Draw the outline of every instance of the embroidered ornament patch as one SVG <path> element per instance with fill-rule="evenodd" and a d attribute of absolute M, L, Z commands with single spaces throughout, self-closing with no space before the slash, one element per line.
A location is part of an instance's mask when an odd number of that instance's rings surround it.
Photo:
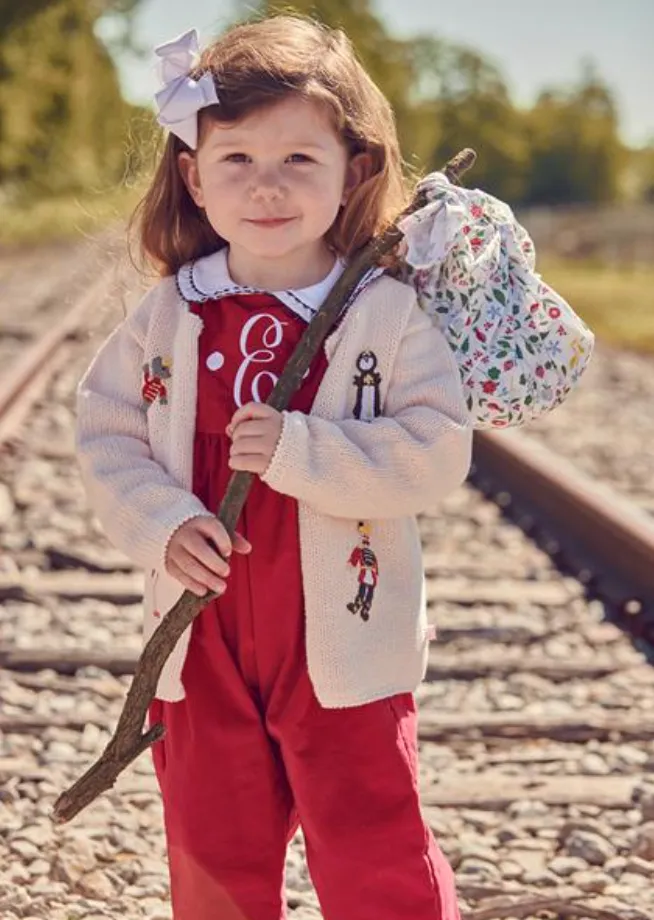
<path fill-rule="evenodd" d="M 143 364 L 143 380 L 141 393 L 143 401 L 143 408 L 146 409 L 157 400 L 163 405 L 168 405 L 168 389 L 164 381 L 171 378 L 171 360 L 158 356 L 153 358 L 151 362 Z"/>
<path fill-rule="evenodd" d="M 378 360 L 374 352 L 368 350 L 360 353 L 356 362 L 358 372 L 352 379 L 357 392 L 353 412 L 354 417 L 363 421 L 371 421 L 381 414 L 381 404 L 380 387 L 382 376 L 377 370 Z"/>
<path fill-rule="evenodd" d="M 375 590 L 378 582 L 379 569 L 376 555 L 370 545 L 371 524 L 367 522 L 359 522 L 357 528 L 360 538 L 359 543 L 352 552 L 349 559 L 349 565 L 358 569 L 358 592 L 353 602 L 347 604 L 347 608 L 354 614 L 360 614 L 364 621 L 369 620 Z"/>

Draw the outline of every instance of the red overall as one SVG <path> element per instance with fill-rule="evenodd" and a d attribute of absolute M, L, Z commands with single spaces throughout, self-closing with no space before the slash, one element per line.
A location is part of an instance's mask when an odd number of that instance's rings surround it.
<path fill-rule="evenodd" d="M 283 874 L 287 843 L 300 823 L 304 831 L 308 864 L 325 920 L 459 920 L 453 875 L 420 815 L 417 785 L 416 711 L 411 693 L 346 709 L 323 709 L 316 700 L 306 667 L 303 600 L 296 501 L 276 492 L 256 478 L 238 527 L 254 547 L 249 555 L 232 554 L 227 593 L 204 609 L 195 621 L 183 676 L 186 698 L 178 703 L 153 702 L 151 716 L 166 725 L 165 739 L 154 747 L 154 761 L 163 799 L 175 920 L 279 920 L 284 917 Z M 229 479 L 227 425 L 238 404 L 266 399 L 306 326 L 304 321 L 269 294 L 233 295 L 193 307 L 205 320 L 199 346 L 198 403 L 194 461 L 194 490 L 211 510 L 217 510 Z M 290 407 L 308 413 L 327 364 L 321 352 Z"/>

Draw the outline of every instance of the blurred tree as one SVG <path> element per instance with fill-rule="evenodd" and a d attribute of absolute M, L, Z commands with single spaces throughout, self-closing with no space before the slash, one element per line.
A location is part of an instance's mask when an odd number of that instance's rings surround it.
<path fill-rule="evenodd" d="M 629 151 L 623 179 L 623 188 L 625 198 L 632 201 L 641 200 L 654 205 L 654 140 L 642 148 Z"/>
<path fill-rule="evenodd" d="M 525 194 L 527 202 L 552 204 L 575 202 L 602 203 L 616 200 L 620 191 L 620 176 L 626 161 L 626 151 L 619 138 L 617 108 L 611 91 L 600 79 L 592 66 L 586 65 L 580 84 L 571 91 L 550 90 L 542 92 L 528 116 L 528 134 L 531 151 L 531 160 Z"/>
<path fill-rule="evenodd" d="M 128 16 L 136 7 L 138 0 L 29 0 L 10 5 L 3 0 L 0 10 L 0 182 L 4 187 L 34 193 L 54 193 L 96 186 L 119 179 L 124 170 L 126 132 L 133 108 L 123 101 L 114 64 L 107 50 L 93 31 L 98 17 L 108 12 Z"/>
<path fill-rule="evenodd" d="M 57 0 L 4 0 L 0 0 L 0 38 L 12 28 L 20 23 L 30 19 L 46 8 L 57 4 Z M 143 0 L 87 0 L 86 7 L 94 21 L 103 16 L 114 16 L 121 19 L 126 30 L 130 27 L 134 12 Z"/>
<path fill-rule="evenodd" d="M 47 7 L 53 0 L 23 0 L 20 4 L 15 2 L 15 0 L 0 0 L 0 40 L 13 27 L 19 23 L 28 19 Z"/>
<path fill-rule="evenodd" d="M 427 170 L 437 169 L 456 152 L 466 146 L 474 147 L 479 157 L 472 178 L 475 184 L 508 201 L 519 201 L 523 196 L 529 154 L 522 113 L 513 106 L 506 86 L 498 69 L 473 50 L 440 41 L 428 36 L 418 36 L 409 42 L 414 77 L 412 98 L 414 103 L 416 132 L 414 141 L 418 157 Z"/>

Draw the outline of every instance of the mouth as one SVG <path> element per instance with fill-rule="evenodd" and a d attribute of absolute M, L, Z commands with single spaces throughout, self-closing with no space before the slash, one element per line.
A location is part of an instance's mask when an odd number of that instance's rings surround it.
<path fill-rule="evenodd" d="M 280 226 L 295 219 L 291 217 L 286 218 L 274 218 L 252 219 L 246 221 L 253 224 L 256 226 L 273 228 Z"/>

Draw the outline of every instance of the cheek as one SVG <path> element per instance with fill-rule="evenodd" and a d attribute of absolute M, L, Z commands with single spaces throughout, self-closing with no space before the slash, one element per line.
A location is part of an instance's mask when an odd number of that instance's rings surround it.
<path fill-rule="evenodd" d="M 242 180 L 236 177 L 226 177 L 222 175 L 214 175 L 209 177 L 203 188 L 206 201 L 206 209 L 208 214 L 223 218 L 240 206 L 245 194 Z"/>
<path fill-rule="evenodd" d="M 229 176 L 223 173 L 208 173 L 205 177 L 203 183 L 203 188 L 207 194 L 225 193 L 239 186 L 240 182 L 237 176 Z"/>
<path fill-rule="evenodd" d="M 342 183 L 339 177 L 332 174 L 315 174 L 317 175 L 304 177 L 296 183 L 296 187 L 302 194 L 328 209 L 335 203 L 339 205 L 342 189 Z"/>

